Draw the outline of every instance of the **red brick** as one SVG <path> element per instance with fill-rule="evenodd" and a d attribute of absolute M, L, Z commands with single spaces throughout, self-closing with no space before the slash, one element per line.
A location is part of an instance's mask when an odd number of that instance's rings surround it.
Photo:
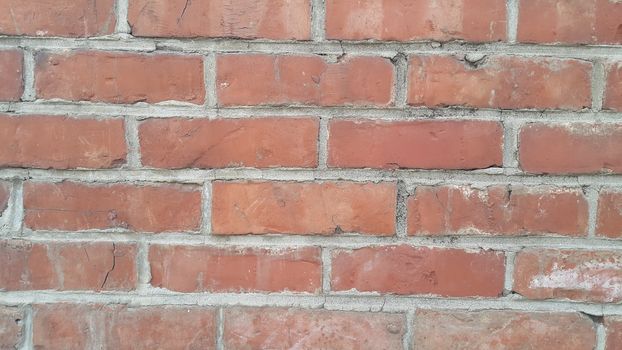
<path fill-rule="evenodd" d="M 519 155 L 521 168 L 527 172 L 532 173 L 571 174 L 609 173 L 622 173 L 622 124 L 577 123 L 568 125 L 552 125 L 533 123 L 522 128 L 520 135 Z"/>
<path fill-rule="evenodd" d="M 620 112 L 622 112 L 622 63 L 615 63 L 617 64 L 612 64 L 607 67 L 607 74 L 606 89 L 603 104 L 604 108 Z"/>
<path fill-rule="evenodd" d="M 18 308 L 12 307 L 0 306 L 0 349 L 19 349 L 22 342 L 24 318 L 24 312 Z"/>
<path fill-rule="evenodd" d="M 402 338 L 405 331 L 404 316 L 396 314 L 376 313 L 337 312 L 314 310 L 271 308 L 233 308 L 224 311 L 224 335 L 223 340 L 225 348 L 232 349 L 402 349 Z"/>
<path fill-rule="evenodd" d="M 248 167 L 264 168 L 273 167 L 316 167 L 318 160 L 317 150 L 318 128 L 318 120 L 310 118 L 273 118 L 208 120 L 204 119 L 153 119 L 142 122 L 139 127 L 141 150 L 141 160 L 144 165 L 160 168 L 203 168 Z"/>
<path fill-rule="evenodd" d="M 558 109 L 577 110 L 591 106 L 590 78 L 591 72 L 591 64 L 577 60 L 540 58 L 523 58 L 508 56 L 494 56 L 486 57 L 479 64 L 472 64 L 453 56 L 414 56 L 410 58 L 408 103 L 417 106 L 439 107 L 448 106 L 461 106 L 483 108 L 516 109 Z"/>
<path fill-rule="evenodd" d="M 597 235 L 612 238 L 622 238 L 622 192 L 606 191 L 602 191 L 600 194 L 598 203 L 597 226 L 596 231 Z"/>
<path fill-rule="evenodd" d="M 606 344 L 605 348 L 608 350 L 622 349 L 622 316 L 608 316 L 604 318 L 604 323 L 606 330 Z"/>
<path fill-rule="evenodd" d="M 320 252 L 318 248 L 305 248 L 272 250 L 257 248 L 220 248 L 200 246 L 155 246 L 150 247 L 149 257 L 152 278 L 150 283 L 155 287 L 181 292 L 280 292 L 284 291 L 299 292 L 316 292 L 321 286 L 321 269 Z"/>
<path fill-rule="evenodd" d="M 622 255 L 614 251 L 582 251 L 529 249 L 520 252 L 516 255 L 514 277 L 514 290 L 525 297 L 531 299 L 567 299 L 579 301 L 606 302 L 622 302 Z"/>
<path fill-rule="evenodd" d="M 215 314 L 213 309 L 193 307 L 171 307 L 165 306 L 130 308 L 119 305 L 90 305 L 54 304 L 44 305 L 34 305 L 33 322 L 33 344 L 36 349 L 92 349 L 96 348 L 117 349 L 215 349 Z"/>
<path fill-rule="evenodd" d="M 65 230 L 118 229 L 151 232 L 178 231 L 195 231 L 199 229 L 201 218 L 201 192 L 199 186 L 185 185 L 160 185 L 156 186 L 146 185 L 142 186 L 125 184 L 99 184 L 95 185 L 71 182 L 51 183 L 27 182 L 24 187 L 25 226 L 35 230 Z"/>
<path fill-rule="evenodd" d="M 235 37 L 251 39 L 257 38 L 302 40 L 310 39 L 311 19 L 311 6 L 309 0 L 296 0 L 280 1 L 262 0 L 238 0 L 234 1 L 222 0 L 200 1 L 172 0 L 138 0 L 129 2 L 129 22 L 132 29 L 132 34 L 136 36 L 161 37 Z"/>
<path fill-rule="evenodd" d="M 162 54 L 153 55 L 142 54 L 80 51 L 65 53 L 40 53 L 36 54 L 35 83 L 37 97 L 45 99 L 61 99 L 75 101 L 85 101 L 119 103 L 131 103 L 142 102 L 153 103 L 171 100 L 200 104 L 204 102 L 203 62 L 201 56 L 189 55 L 185 56 Z"/>
<path fill-rule="evenodd" d="M 282 56 L 255 54 L 249 55 L 232 54 L 217 56 L 217 87 L 219 104 L 224 106 L 239 105 L 318 105 L 327 106 L 350 105 L 368 105 L 387 106 L 392 101 L 393 67 L 388 59 L 378 57 L 356 56 L 347 56 L 335 63 L 328 63 L 320 56 Z"/>
<path fill-rule="evenodd" d="M 0 52 L 0 101 L 20 101 L 24 89 L 22 76 L 23 66 L 23 53 L 18 50 L 4 50 Z M 0 16 L 3 16 L 2 12 L 0 10 Z"/>
<path fill-rule="evenodd" d="M 101 242 L 95 243 L 33 243 L 15 240 L 9 241 L 0 241 L 0 274 L 0 289 L 11 291 L 28 290 L 79 290 L 108 291 L 117 290 L 126 291 L 134 289 L 136 285 L 136 269 L 135 264 L 136 246 L 129 244 Z"/>
<path fill-rule="evenodd" d="M 587 201 L 580 190 L 572 189 L 543 187 L 505 186 L 495 185 L 481 190 L 467 186 L 417 187 L 415 194 L 408 201 L 408 233 L 416 235 L 481 234 L 516 235 L 553 234 L 571 236 L 583 236 L 587 235 L 588 209 Z"/>
<path fill-rule="evenodd" d="M 62 169 L 81 168 L 113 168 L 125 163 L 126 155 L 126 146 L 123 119 L 98 120 L 94 119 L 75 119 L 63 117 L 43 116 L 20 116 L 14 117 L 0 115 L 0 135 L 3 145 L 0 149 L 0 166 Z"/>
<path fill-rule="evenodd" d="M 431 349 L 442 350 L 459 349 L 463 350 L 500 349 L 577 350 L 595 349 L 596 344 L 596 334 L 594 325 L 588 317 L 574 313 L 535 313 L 493 310 L 479 311 L 444 311 L 418 310 L 415 316 L 413 341 L 419 349 Z"/>
<path fill-rule="evenodd" d="M 543 43 L 589 44 L 622 44 L 622 3 L 616 0 L 521 0 L 519 9 L 518 40 L 522 42 Z"/>
<path fill-rule="evenodd" d="M 395 231 L 395 217 L 397 192 L 395 183 L 364 183 L 342 182 L 305 183 L 291 182 L 215 182 L 213 186 L 212 213 L 212 226 L 215 234 L 256 234 L 279 233 L 306 234 L 338 234 L 344 232 L 351 232 L 367 234 L 392 235 Z"/>
<path fill-rule="evenodd" d="M 504 254 L 493 251 L 467 251 L 456 249 L 442 249 L 401 245 L 402 246 L 371 247 L 354 250 L 336 250 L 332 256 L 332 271 L 331 288 L 336 291 L 356 290 L 360 292 L 372 292 L 402 294 L 426 294 L 450 297 L 466 297 L 471 296 L 494 297 L 501 295 L 504 282 Z"/>
<path fill-rule="evenodd" d="M 3 0 L 0 4 L 0 34 L 9 35 L 48 36 L 71 37 L 86 37 L 113 34 L 116 22 L 115 13 L 115 0 L 57 0 L 53 1 L 47 0 Z"/>
<path fill-rule="evenodd" d="M 416 40 L 426 40 L 447 41 L 455 39 L 479 42 L 504 40 L 506 36 L 506 13 L 505 0 L 466 0 L 448 1 L 418 0 L 405 1 L 401 0 L 369 0 L 365 1 L 345 0 L 327 0 L 326 5 L 326 35 L 330 39 L 362 40 L 366 39 L 407 41 Z"/>
<path fill-rule="evenodd" d="M 468 169 L 485 168 L 502 165 L 503 130 L 499 123 L 486 121 L 417 121 L 391 122 L 364 120 L 339 120 L 330 122 L 329 127 L 328 162 L 330 166 L 353 168 L 413 168 L 436 169 Z"/>

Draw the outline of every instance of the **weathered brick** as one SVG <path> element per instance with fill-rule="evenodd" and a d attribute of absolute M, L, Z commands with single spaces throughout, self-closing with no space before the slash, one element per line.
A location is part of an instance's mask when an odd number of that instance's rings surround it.
<path fill-rule="evenodd" d="M 364 120 L 339 120 L 329 122 L 328 160 L 329 166 L 353 168 L 412 168 L 435 169 L 470 169 L 485 168 L 502 165 L 503 131 L 500 123 L 487 121 L 414 121 L 392 122 Z"/>
<path fill-rule="evenodd" d="M 123 119 L 109 119 L 105 120 L 89 119 L 76 119 L 64 117 L 44 116 L 19 116 L 15 117 L 0 115 L 0 137 L 3 145 L 0 149 L 0 166 L 62 169 L 81 168 L 113 168 L 125 163 L 126 155 L 126 147 Z"/>
<path fill-rule="evenodd" d="M 603 103 L 603 108 L 621 112 L 622 112 L 622 63 L 615 63 L 607 66 L 606 84 L 605 89 L 606 87 Z"/>
<path fill-rule="evenodd" d="M 279 233 L 304 234 L 339 234 L 343 232 L 351 232 L 367 234 L 390 235 L 395 232 L 395 217 L 397 192 L 395 183 L 365 183 L 343 182 L 304 183 L 290 182 L 218 182 L 213 183 L 212 198 L 212 227 L 215 234 L 256 234 Z"/>
<path fill-rule="evenodd" d="M 162 37 L 235 37 L 251 39 L 257 38 L 305 40 L 310 39 L 311 19 L 311 6 L 309 0 L 238 0 L 234 1 L 224 0 L 196 1 L 176 0 L 134 0 L 129 3 L 129 22 L 134 36 Z"/>
<path fill-rule="evenodd" d="M 0 306 L 0 349 L 19 349 L 23 341 L 24 329 L 23 327 L 24 323 L 24 311 L 18 308 L 12 307 Z"/>
<path fill-rule="evenodd" d="M 395 0 L 369 0 L 365 1 L 347 0 L 327 0 L 326 5 L 326 35 L 330 39 L 362 40 L 366 39 L 407 41 L 414 40 L 426 40 L 447 41 L 455 39 L 479 42 L 504 40 L 506 36 L 506 13 L 505 0 L 445 0 L 441 1 L 425 0 L 413 0 L 409 1 Z"/>
<path fill-rule="evenodd" d="M 84 304 L 80 305 L 64 304 L 39 304 L 34 306 L 33 319 L 33 344 L 36 349 L 92 349 L 96 348 L 117 349 L 215 349 L 216 330 L 215 311 L 210 308 L 160 306 L 131 308 L 119 305 L 100 305 Z"/>
<path fill-rule="evenodd" d="M 622 349 L 622 316 L 608 316 L 604 318 L 604 323 L 606 330 L 606 344 L 605 349 L 609 350 Z"/>
<path fill-rule="evenodd" d="M 195 55 L 143 54 L 86 51 L 63 53 L 51 53 L 45 52 L 36 54 L 35 85 L 37 97 L 45 99 L 61 99 L 75 101 L 85 101 L 119 103 L 131 103 L 142 102 L 153 103 L 171 100 L 200 104 L 204 103 L 205 93 L 203 75 L 203 62 L 201 57 Z"/>
<path fill-rule="evenodd" d="M 622 173 L 622 124 L 576 123 L 568 125 L 564 124 L 549 125 L 540 123 L 533 123 L 524 126 L 521 130 L 519 138 L 519 159 L 521 168 L 530 173 L 571 174 L 610 173 Z"/>
<path fill-rule="evenodd" d="M 332 269 L 331 288 L 336 291 L 345 291 L 353 289 L 362 292 L 372 292 L 402 294 L 427 294 L 452 297 L 464 297 L 471 296 L 494 297 L 501 295 L 503 289 L 505 264 L 503 254 L 495 251 L 468 251 L 456 249 L 442 249 L 401 245 L 403 246 L 370 247 L 353 250 L 335 250 L 332 255 Z"/>
<path fill-rule="evenodd" d="M 77 290 L 110 291 L 115 290 L 126 291 L 134 289 L 136 285 L 136 248 L 133 244 L 100 242 L 96 243 L 62 243 L 58 242 L 40 243 L 12 240 L 2 240 L 0 244 L 0 289 L 9 291 L 30 290 Z"/>
<path fill-rule="evenodd" d="M 580 301 L 605 302 L 622 302 L 622 255 L 615 251 L 583 251 L 532 249 L 519 252 L 516 257 L 514 275 L 514 290 L 525 297 L 531 299 L 568 299 Z"/>
<path fill-rule="evenodd" d="M 155 245 L 150 247 L 149 258 L 151 269 L 151 284 L 155 287 L 181 292 L 280 292 L 284 291 L 297 292 L 316 292 L 321 286 L 321 269 L 320 252 L 318 248 L 299 248 L 273 250 L 257 248 L 220 248 L 200 246 L 173 246 Z"/>
<path fill-rule="evenodd" d="M 612 238 L 622 238 L 622 192 L 606 190 L 600 193 L 598 202 L 597 219 L 597 226 L 596 231 L 597 235 Z"/>
<path fill-rule="evenodd" d="M 111 34 L 114 32 L 116 22 L 115 11 L 115 0 L 99 0 L 95 1 L 87 0 L 30 0 L 26 1 L 18 0 L 3 0 L 0 4 L 0 34 L 9 35 L 48 36 L 71 37 L 87 37 Z"/>
<path fill-rule="evenodd" d="M 217 56 L 217 87 L 219 104 L 224 106 L 239 105 L 318 105 L 327 106 L 350 105 L 366 105 L 387 106 L 392 102 L 393 66 L 389 60 L 381 57 L 357 56 L 347 56 L 335 63 L 328 63 L 320 56 L 285 56 L 257 54 L 230 54 Z"/>
<path fill-rule="evenodd" d="M 402 337 L 405 331 L 404 319 L 402 315 L 382 313 L 365 313 L 275 308 L 233 308 L 224 311 L 224 333 L 223 340 L 225 348 L 230 349 L 367 349 L 398 349 L 402 347 Z"/>
<path fill-rule="evenodd" d="M 189 185 L 147 185 L 141 186 L 125 184 L 99 184 L 95 185 L 75 182 L 45 183 L 27 182 L 24 187 L 25 226 L 34 230 L 64 230 L 119 229 L 149 232 L 180 231 L 195 231 L 199 229 L 201 218 L 201 187 Z"/>
<path fill-rule="evenodd" d="M 23 66 L 23 53 L 19 50 L 2 50 L 0 53 L 0 101 L 20 101 L 24 89 L 22 76 Z M 0 16 L 2 16 L 2 11 L 0 11 Z"/>
<path fill-rule="evenodd" d="M 523 58 L 508 56 L 493 56 L 485 57 L 475 63 L 451 56 L 411 56 L 409 68 L 409 84 L 408 103 L 417 106 L 439 107 L 448 106 L 461 106 L 481 108 L 520 109 L 554 109 L 577 110 L 591 106 L 590 78 L 591 72 L 591 64 L 577 60 L 545 58 Z"/>
<path fill-rule="evenodd" d="M 622 3 L 616 0 L 520 0 L 517 40 L 522 42 L 541 43 L 589 44 L 622 44 Z"/>
<path fill-rule="evenodd" d="M 418 310 L 415 316 L 413 342 L 417 349 L 426 349 L 445 350 L 456 349 L 467 350 L 496 349 L 500 350 L 525 349 L 554 350 L 558 349 L 577 350 L 594 349 L 596 344 L 596 333 L 594 325 L 588 317 L 575 313 L 543 313 L 493 310 L 479 311 L 446 311 Z"/>
<path fill-rule="evenodd" d="M 310 118 L 273 118 L 208 120 L 204 119 L 151 119 L 141 123 L 139 129 L 141 152 L 141 158 L 143 165 L 161 168 L 202 168 L 247 167 L 265 168 L 270 167 L 316 167 L 318 160 L 317 150 L 318 128 L 318 120 Z"/>
<path fill-rule="evenodd" d="M 408 233 L 417 235 L 482 234 L 517 235 L 550 234 L 573 236 L 583 236 L 587 235 L 588 207 L 587 202 L 581 190 L 560 188 L 542 187 L 506 186 L 497 185 L 481 189 L 465 186 L 417 187 L 415 193 L 408 201 Z"/>

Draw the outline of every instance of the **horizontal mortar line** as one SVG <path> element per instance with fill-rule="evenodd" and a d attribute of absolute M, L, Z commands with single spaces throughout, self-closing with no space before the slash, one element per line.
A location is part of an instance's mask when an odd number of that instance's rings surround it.
<path fill-rule="evenodd" d="M 167 233 L 153 234 L 111 230 L 107 231 L 58 232 L 52 231 L 26 231 L 21 233 L 7 232 L 0 236 L 0 239 L 8 239 L 21 240 L 32 242 L 74 242 L 78 243 L 91 242 L 140 243 L 164 245 L 169 244 L 196 246 L 210 246 L 223 248 L 238 247 L 256 247 L 271 248 L 306 247 L 313 246 L 340 249 L 354 249 L 371 246 L 407 245 L 423 247 L 473 249 L 488 249 L 504 251 L 518 251 L 524 248 L 558 249 L 601 250 L 622 250 L 622 240 L 612 240 L 599 238 L 535 236 L 468 235 L 459 233 L 445 236 L 410 236 L 406 237 L 388 236 L 356 235 L 349 234 L 338 236 L 324 235 L 206 235 L 186 233 Z"/>
<path fill-rule="evenodd" d="M 338 168 L 320 169 L 264 169 L 242 168 L 206 169 L 182 169 L 178 170 L 152 169 L 136 170 L 130 169 L 70 170 L 5 168 L 0 170 L 0 179 L 20 179 L 44 182 L 49 181 L 56 182 L 67 180 L 82 182 L 123 183 L 135 182 L 140 183 L 184 183 L 201 184 L 207 181 L 254 181 L 291 181 L 295 182 L 310 181 L 338 181 L 377 182 L 402 180 L 408 185 L 460 185 L 487 186 L 500 184 L 507 185 L 544 185 L 570 187 L 574 188 L 582 186 L 622 186 L 622 175 L 595 175 L 561 176 L 529 175 L 514 169 L 493 168 L 473 171 L 447 170 L 428 170 L 406 169 L 393 170 L 371 169 L 342 169 Z"/>
<path fill-rule="evenodd" d="M 617 59 L 622 56 L 622 48 L 618 46 L 595 46 L 581 45 L 575 46 L 496 43 L 435 42 L 431 41 L 409 42 L 349 41 L 330 40 L 318 42 L 306 41 L 280 41 L 225 39 L 220 38 L 204 39 L 139 38 L 123 36 L 115 36 L 81 39 L 64 38 L 10 37 L 0 37 L 0 48 L 18 47 L 39 50 L 89 49 L 148 52 L 152 51 L 197 53 L 216 52 L 225 52 L 284 54 L 293 53 L 304 54 L 308 53 L 340 55 L 344 53 L 392 57 L 399 52 L 410 54 L 460 54 L 472 52 L 489 55 L 553 56 L 557 57 L 586 59 L 599 58 Z"/>
<path fill-rule="evenodd" d="M 409 107 L 333 107 L 311 106 L 267 106 L 212 108 L 188 104 L 149 104 L 141 103 L 129 105 L 123 105 L 87 102 L 77 102 L 54 100 L 39 100 L 34 102 L 0 103 L 0 110 L 12 115 L 31 114 L 38 114 L 61 115 L 72 114 L 76 117 L 101 116 L 121 117 L 126 116 L 147 117 L 180 117 L 203 118 L 238 118 L 268 116 L 316 116 L 320 115 L 328 119 L 347 118 L 359 118 L 398 120 L 437 119 L 463 119 L 467 118 L 487 120 L 515 120 L 519 122 L 596 122 L 622 122 L 622 113 L 609 111 L 594 112 L 590 110 L 574 111 L 550 110 L 546 111 L 524 110 L 506 110 L 459 108 L 455 107 L 443 108 Z"/>
<path fill-rule="evenodd" d="M 426 309 L 468 310 L 472 311 L 496 309 L 538 312 L 582 312 L 597 316 L 622 314 L 622 304 L 596 304 L 577 302 L 552 300 L 542 301 L 513 298 L 493 299 L 464 299 L 421 296 L 335 295 L 283 294 L 237 293 L 165 293 L 154 289 L 137 293 L 92 293 L 41 291 L 0 292 L 0 304 L 5 305 L 43 304 L 56 303 L 103 304 L 126 304 L 131 307 L 158 305 L 223 307 L 230 306 L 263 307 L 293 307 L 349 311 L 396 312 L 408 312 L 419 308 Z"/>

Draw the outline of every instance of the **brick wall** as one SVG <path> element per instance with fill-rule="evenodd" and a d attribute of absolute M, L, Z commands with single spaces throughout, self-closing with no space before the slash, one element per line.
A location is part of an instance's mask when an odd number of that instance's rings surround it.
<path fill-rule="evenodd" d="M 615 0 L 207 0 L 2 0 L 0 6 L 0 349 L 150 349 L 154 348 L 249 349 L 622 349 L 622 2 Z"/>

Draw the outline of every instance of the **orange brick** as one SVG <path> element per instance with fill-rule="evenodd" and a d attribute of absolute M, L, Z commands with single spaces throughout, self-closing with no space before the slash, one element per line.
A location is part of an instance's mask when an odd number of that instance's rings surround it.
<path fill-rule="evenodd" d="M 461 40 L 480 42 L 505 40 L 506 34 L 506 13 L 505 0 L 453 0 L 449 1 L 417 0 L 404 1 L 400 0 L 327 0 L 326 5 L 326 35 L 330 39 L 362 40 L 366 39 L 407 41 L 416 40 L 434 40 L 438 41 Z"/>
<path fill-rule="evenodd" d="M 200 246 L 171 246 L 155 245 L 150 247 L 149 258 L 151 269 L 151 284 L 155 287 L 181 292 L 302 292 L 315 293 L 321 286 L 321 269 L 320 252 L 318 248 L 305 248 L 272 250 L 256 248 L 219 248 Z"/>
<path fill-rule="evenodd" d="M 198 1 L 174 0 L 135 0 L 129 2 L 129 22 L 134 36 L 162 37 L 236 37 L 250 39 L 258 38 L 303 40 L 310 39 L 311 19 L 311 6 L 309 0 L 290 0 L 286 1 L 260 0 L 238 0 L 234 1 L 222 0 Z"/>
<path fill-rule="evenodd" d="M 395 183 L 377 183 L 330 182 L 318 183 L 273 182 L 215 182 L 213 186 L 212 215 L 212 227 L 215 234 L 256 234 L 279 233 L 304 234 L 338 234 L 344 232 L 353 232 L 366 234 L 391 235 L 395 232 L 396 188 Z"/>
<path fill-rule="evenodd" d="M 141 158 L 143 165 L 161 168 L 203 168 L 248 167 L 264 168 L 273 167 L 316 167 L 318 160 L 317 150 L 318 128 L 318 120 L 309 118 L 273 118 L 208 120 L 204 119 L 152 119 L 142 122 L 139 127 L 141 151 Z"/>
<path fill-rule="evenodd" d="M 349 168 L 412 168 L 435 169 L 470 169 L 485 168 L 502 165 L 503 131 L 500 123 L 485 121 L 419 121 L 389 122 L 365 120 L 339 120 L 329 122 L 328 160 L 329 166 Z"/>
<path fill-rule="evenodd" d="M 250 55 L 233 54 L 217 56 L 217 87 L 219 104 L 223 106 L 242 105 L 317 105 L 328 106 L 351 105 L 368 105 L 385 106 L 390 105 L 392 100 L 393 68 L 390 60 L 378 57 L 348 56 L 337 63 L 327 63 L 321 56 L 281 56 L 254 54 Z"/>
<path fill-rule="evenodd" d="M 417 187 L 415 194 L 408 199 L 408 230 L 410 234 L 425 235 L 472 234 L 524 235 L 541 234 L 554 234 L 572 236 L 587 236 L 588 208 L 587 202 L 581 190 L 543 187 L 539 188 L 517 186 L 492 186 L 482 190 L 466 186 L 453 186 L 431 187 Z"/>
<path fill-rule="evenodd" d="M 452 56 L 414 56 L 410 58 L 408 103 L 417 106 L 439 107 L 448 106 L 460 106 L 482 108 L 511 109 L 554 109 L 579 110 L 591 106 L 590 78 L 591 64 L 577 60 L 540 58 L 522 58 L 507 56 L 489 56 L 474 67 L 469 63 Z"/>
<path fill-rule="evenodd" d="M 23 68 L 23 55 L 22 51 L 16 50 L 4 50 L 0 52 L 0 101 L 20 101 L 24 89 L 23 84 L 22 72 Z M 0 12 L 0 16 L 2 16 L 1 11 Z"/>
<path fill-rule="evenodd" d="M 148 232 L 181 231 L 198 231 L 201 220 L 201 192 L 199 186 L 183 185 L 140 186 L 121 184 L 99 184 L 95 185 L 71 182 L 53 183 L 41 183 L 27 182 L 24 187 L 25 226 L 34 230 L 64 230 L 121 229 Z"/>
<path fill-rule="evenodd" d="M 600 193 L 598 204 L 597 217 L 597 226 L 596 231 L 597 235 L 612 238 L 622 238 L 622 192 L 618 192 L 609 190 L 605 190 Z"/>
<path fill-rule="evenodd" d="M 131 104 L 138 102 L 154 103 L 171 100 L 200 104 L 204 102 L 205 95 L 203 75 L 203 62 L 201 56 L 158 54 L 154 55 L 87 51 L 64 53 L 40 53 L 36 54 L 35 85 L 37 97 L 45 99 L 61 99 L 75 101 L 87 101 Z"/>
<path fill-rule="evenodd" d="M 113 168 L 125 164 L 126 154 L 126 145 L 123 119 L 98 120 L 94 119 L 75 119 L 63 117 L 45 116 L 18 116 L 14 117 L 0 115 L 0 135 L 3 145 L 0 149 L 0 166 L 62 169 L 81 168 Z"/>
<path fill-rule="evenodd" d="M 346 291 L 354 289 L 360 292 L 371 292 L 401 294 L 426 294 L 450 297 L 466 297 L 471 296 L 496 297 L 502 294 L 504 279 L 504 254 L 493 251 L 467 251 L 456 249 L 442 249 L 401 245 L 403 246 L 370 247 L 353 250 L 337 250 L 333 252 L 331 286 L 333 291 Z"/>

